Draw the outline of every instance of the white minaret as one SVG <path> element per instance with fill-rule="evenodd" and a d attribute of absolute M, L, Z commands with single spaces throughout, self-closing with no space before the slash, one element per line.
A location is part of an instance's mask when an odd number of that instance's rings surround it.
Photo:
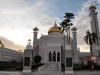
<path fill-rule="evenodd" d="M 89 14 L 91 26 L 92 33 L 96 33 L 98 37 L 97 45 L 98 43 L 100 46 L 100 40 L 99 29 L 97 16 L 98 12 L 94 11 L 96 10 L 96 7 L 93 5 L 92 4 L 89 8 L 90 13 Z"/>
<path fill-rule="evenodd" d="M 77 28 L 75 27 L 74 27 L 70 30 L 72 30 L 73 36 L 73 44 L 72 42 L 73 46 L 72 50 L 73 48 L 74 59 L 74 63 L 79 63 L 78 59 L 78 55 L 77 46 L 77 34 L 76 36 L 77 31 L 76 33 Z"/>
<path fill-rule="evenodd" d="M 33 45 L 34 55 L 38 53 L 36 49 L 35 51 L 35 49 L 38 44 L 37 36 L 38 32 L 39 29 L 36 27 L 32 30 L 34 30 L 33 34 L 34 32 L 33 39 Z"/>

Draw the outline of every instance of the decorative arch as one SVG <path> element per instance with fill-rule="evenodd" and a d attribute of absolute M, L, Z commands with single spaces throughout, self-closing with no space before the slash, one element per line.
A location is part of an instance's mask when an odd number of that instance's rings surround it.
<path fill-rule="evenodd" d="M 50 50 L 49 55 L 49 60 L 51 63 L 52 59 L 52 54 Z"/>
<path fill-rule="evenodd" d="M 54 50 L 53 55 L 53 61 L 56 62 L 56 52 Z"/>
<path fill-rule="evenodd" d="M 57 57 L 57 62 L 60 62 L 60 52 L 58 50 Z"/>

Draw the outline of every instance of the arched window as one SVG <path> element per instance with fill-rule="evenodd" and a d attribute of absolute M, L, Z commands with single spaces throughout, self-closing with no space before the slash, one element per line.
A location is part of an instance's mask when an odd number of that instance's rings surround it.
<path fill-rule="evenodd" d="M 58 50 L 57 57 L 57 62 L 60 62 L 60 54 Z"/>
<path fill-rule="evenodd" d="M 53 53 L 49 52 L 49 61 L 52 61 L 52 54 Z"/>
<path fill-rule="evenodd" d="M 56 52 L 54 50 L 53 55 L 53 60 L 55 63 L 56 59 Z"/>

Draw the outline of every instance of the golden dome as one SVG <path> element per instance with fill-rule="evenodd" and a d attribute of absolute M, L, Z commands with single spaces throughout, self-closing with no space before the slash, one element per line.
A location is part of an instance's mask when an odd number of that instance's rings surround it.
<path fill-rule="evenodd" d="M 56 32 L 63 33 L 63 31 L 58 28 L 56 22 L 53 27 L 51 27 L 48 31 L 48 33 Z"/>
<path fill-rule="evenodd" d="M 97 8 L 93 5 L 92 4 L 89 8 L 89 10 L 91 9 L 95 9 Z"/>
<path fill-rule="evenodd" d="M 78 28 L 74 27 L 70 30 L 76 31 L 77 29 Z"/>
<path fill-rule="evenodd" d="M 40 30 L 36 27 L 32 30 L 36 31 Z"/>

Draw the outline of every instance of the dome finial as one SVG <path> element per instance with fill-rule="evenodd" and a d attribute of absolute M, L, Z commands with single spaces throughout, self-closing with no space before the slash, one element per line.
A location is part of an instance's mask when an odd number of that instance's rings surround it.
<path fill-rule="evenodd" d="M 56 19 L 55 22 L 54 26 L 56 26 L 57 28 Z"/>
<path fill-rule="evenodd" d="M 95 7 L 91 2 L 91 7 L 90 5 L 89 10 L 94 9 L 96 9 L 96 5 Z"/>

